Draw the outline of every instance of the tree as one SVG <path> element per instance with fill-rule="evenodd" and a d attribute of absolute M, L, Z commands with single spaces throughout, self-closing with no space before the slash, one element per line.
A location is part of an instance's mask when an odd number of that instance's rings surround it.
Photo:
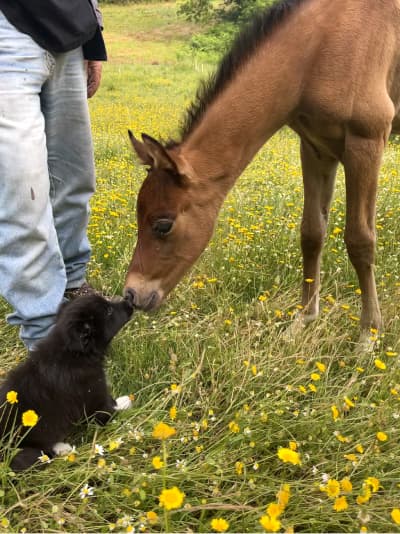
<path fill-rule="evenodd" d="M 217 19 L 222 20 L 226 20 L 232 22 L 245 22 L 251 18 L 256 12 L 274 3 L 274 0 L 224 0 L 222 6 L 216 9 Z"/>
<path fill-rule="evenodd" d="M 183 16 L 187 20 L 195 22 L 204 22 L 208 21 L 212 19 L 213 11 L 212 0 L 184 0 L 180 5 L 178 9 L 178 14 Z"/>
<path fill-rule="evenodd" d="M 211 0 L 183 0 L 180 5 L 178 12 L 188 20 L 199 22 L 212 21 L 216 23 L 225 22 L 241 23 L 246 21 L 254 15 L 257 11 L 266 7 L 274 3 L 274 0 L 224 0 L 219 4 L 214 6 L 215 2 Z"/>

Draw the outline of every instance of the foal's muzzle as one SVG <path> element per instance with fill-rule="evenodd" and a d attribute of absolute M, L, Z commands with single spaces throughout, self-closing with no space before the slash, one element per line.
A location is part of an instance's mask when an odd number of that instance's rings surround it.
<path fill-rule="evenodd" d="M 124 298 L 128 299 L 132 304 L 133 307 L 139 309 L 143 311 L 150 311 L 155 309 L 160 305 L 161 299 L 157 291 L 152 291 L 144 297 L 140 296 L 138 292 L 134 288 L 128 287 L 124 289 Z"/>

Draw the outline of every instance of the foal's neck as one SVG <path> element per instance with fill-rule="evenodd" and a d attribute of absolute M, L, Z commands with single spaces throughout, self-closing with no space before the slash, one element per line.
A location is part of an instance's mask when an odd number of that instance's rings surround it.
<path fill-rule="evenodd" d="M 194 170 L 200 181 L 217 182 L 225 189 L 225 195 L 239 176 L 265 142 L 288 121 L 299 102 L 302 89 L 303 78 L 310 55 L 306 49 L 307 45 L 305 37 L 303 46 L 301 34 L 290 24 L 285 23 L 268 38 L 239 70 L 229 84 L 208 107 L 200 121 L 179 147 L 180 153 Z M 301 20 L 293 21 L 296 26 L 301 24 Z"/>

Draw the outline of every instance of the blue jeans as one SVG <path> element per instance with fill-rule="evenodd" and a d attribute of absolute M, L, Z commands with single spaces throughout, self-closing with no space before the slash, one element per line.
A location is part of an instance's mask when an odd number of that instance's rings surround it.
<path fill-rule="evenodd" d="M 0 10 L 0 293 L 15 310 L 7 317 L 8 323 L 20 326 L 20 336 L 28 348 L 32 348 L 38 340 L 48 333 L 66 289 L 79 287 L 84 282 L 87 263 L 90 257 L 90 248 L 87 236 L 89 200 L 94 191 L 95 183 L 93 153 L 86 89 L 86 74 L 81 48 L 62 54 L 52 55 L 10 24 Z"/>

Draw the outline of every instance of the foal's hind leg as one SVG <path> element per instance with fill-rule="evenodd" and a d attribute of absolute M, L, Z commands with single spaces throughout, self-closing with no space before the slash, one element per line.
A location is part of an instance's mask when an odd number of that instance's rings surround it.
<path fill-rule="evenodd" d="M 329 217 L 329 211 L 334 187 L 338 161 L 330 156 L 321 153 L 308 142 L 302 139 L 301 146 L 301 155 L 304 189 L 304 206 L 301 227 L 301 245 L 303 257 L 303 273 L 302 296 L 303 319 L 306 324 L 318 317 L 319 309 L 320 267 L 322 249 Z"/>
<path fill-rule="evenodd" d="M 385 142 L 385 135 L 375 139 L 367 139 L 349 135 L 346 141 L 346 147 L 343 163 L 345 168 L 346 184 L 346 221 L 345 240 L 349 256 L 358 276 L 362 301 L 361 324 L 361 341 L 366 341 L 370 336 L 370 328 L 379 329 L 381 325 L 381 315 L 379 307 L 374 275 L 375 244 L 376 240 L 375 231 L 375 214 L 377 183 L 379 170 Z"/>

